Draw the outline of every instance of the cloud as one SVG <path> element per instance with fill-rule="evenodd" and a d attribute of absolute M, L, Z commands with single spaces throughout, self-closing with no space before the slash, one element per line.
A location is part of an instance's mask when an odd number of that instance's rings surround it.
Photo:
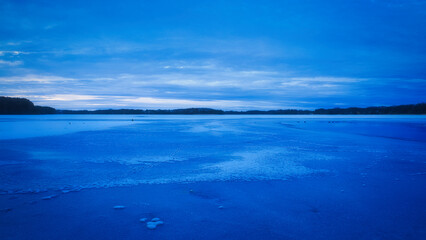
<path fill-rule="evenodd" d="M 56 94 L 52 95 L 40 96 L 40 98 L 45 100 L 48 101 L 73 101 L 88 100 L 92 100 L 101 99 L 101 97 L 92 95 L 88 95 L 70 94 Z"/>
<path fill-rule="evenodd" d="M 21 61 L 10 61 L 0 60 L 0 66 L 2 65 L 13 66 L 17 66 L 23 64 L 23 62 Z"/>
<path fill-rule="evenodd" d="M 227 71 L 216 74 L 210 72 L 199 75 L 190 73 L 174 74 L 176 73 L 164 74 L 144 75 L 124 74 L 80 78 L 82 79 L 56 76 L 31 75 L 0 78 L 0 95 L 26 97 L 40 105 L 52 106 L 59 109 L 91 109 L 120 108 L 165 109 L 199 107 L 240 110 L 249 109 L 259 109 L 314 108 L 318 107 L 347 106 L 392 105 L 396 98 L 399 104 L 420 102 L 417 97 L 426 84 L 426 79 L 390 79 L 335 77 L 329 76 L 303 77 L 286 77 L 277 72 L 255 70 L 233 71 Z"/>
<path fill-rule="evenodd" d="M 16 55 L 24 54 L 28 54 L 28 52 L 18 51 L 0 51 L 0 56 L 3 56 L 7 54 Z"/>
<path fill-rule="evenodd" d="M 141 106 L 152 108 L 153 107 L 175 108 L 186 107 L 186 108 L 193 107 L 212 107 L 219 108 L 217 107 L 228 108 L 240 108 L 248 105 L 250 102 L 239 101 L 231 100 L 203 100 L 181 99 L 158 98 L 150 97 L 144 97 L 130 98 L 126 96 L 123 96 L 119 98 L 116 97 L 115 100 L 119 102 L 137 104 Z M 253 103 L 250 104 L 253 105 Z"/>
<path fill-rule="evenodd" d="M 259 89 L 268 87 L 275 87 L 273 85 L 282 79 L 285 75 L 285 73 L 267 71 L 253 70 L 249 71 L 245 70 L 237 70 L 216 66 L 207 68 L 187 69 L 184 68 L 178 71 L 160 71 L 149 74 L 122 74 L 115 78 L 117 78 L 125 80 L 135 86 L 165 86 L 187 88 L 197 88 L 214 89 L 229 88 L 252 89 Z"/>
<path fill-rule="evenodd" d="M 30 95 L 38 95 L 42 93 L 49 97 L 36 97 L 44 101 L 51 101 L 55 100 L 63 102 L 68 101 L 74 105 L 78 103 L 83 107 L 88 104 L 98 104 L 111 103 L 112 107 L 115 102 L 121 106 L 136 106 L 135 103 L 152 104 L 165 107 L 178 106 L 229 107 L 233 104 L 236 108 L 241 108 L 247 105 L 247 102 L 251 102 L 251 106 L 262 108 L 266 106 L 277 107 L 285 107 L 295 105 L 286 101 L 292 98 L 294 103 L 301 102 L 302 98 L 337 96 L 348 94 L 351 90 L 349 84 L 368 80 L 354 78 L 332 77 L 291 77 L 285 72 L 270 71 L 253 69 L 237 70 L 216 66 L 212 68 L 192 71 L 192 70 L 157 72 L 150 74 L 134 74 L 126 73 L 115 75 L 99 75 L 80 78 L 73 78 L 60 76 L 42 75 L 30 75 L 7 77 L 0 78 L 0 83 L 5 94 L 12 94 L 25 90 Z M 96 102 L 80 102 L 84 100 L 96 100 Z M 115 97 L 121 95 L 126 92 L 127 97 Z M 68 93 L 78 90 L 73 96 Z M 262 107 L 260 100 L 264 101 Z"/>
<path fill-rule="evenodd" d="M 335 95 L 339 89 L 341 91 L 349 84 L 369 80 L 364 78 L 332 77 L 323 76 L 321 77 L 292 77 L 286 72 L 255 70 L 236 70 L 225 68 L 216 67 L 202 71 L 193 72 L 189 71 L 185 71 L 156 74 L 128 74 L 119 76 L 120 79 L 124 79 L 129 83 L 136 87 L 168 88 L 178 90 L 186 89 L 196 91 L 206 91 L 227 93 L 237 91 L 253 92 L 254 91 L 265 94 L 269 94 L 272 92 L 279 92 L 287 95 L 295 93 L 306 96 L 310 93 L 324 95 L 331 94 L 330 90 L 334 90 Z"/>
<path fill-rule="evenodd" d="M 281 107 L 275 103 L 264 101 L 252 101 L 230 100 L 186 99 L 163 98 L 151 97 L 134 97 L 115 95 L 91 95 L 69 94 L 36 95 L 21 94 L 17 95 L 9 95 L 12 97 L 21 97 L 28 98 L 37 104 L 51 106 L 61 109 L 88 109 L 125 108 L 148 109 L 165 109 L 188 108 L 194 107 L 205 108 L 232 109 L 275 109 Z"/>
<path fill-rule="evenodd" d="M 4 77 L 0 77 L 0 82 L 7 83 L 20 84 L 18 83 L 33 82 L 43 84 L 48 84 L 58 82 L 77 80 L 73 78 L 68 78 L 59 76 L 41 75 L 35 75 L 31 74 L 31 75 L 20 76 Z"/>
<path fill-rule="evenodd" d="M 164 33 L 159 36 L 148 39 L 140 40 L 119 40 L 111 38 L 79 40 L 71 42 L 61 42 L 59 45 L 55 42 L 48 40 L 11 42 L 0 44 L 8 48 L 13 47 L 20 47 L 24 43 L 27 45 L 25 49 L 29 48 L 34 50 L 26 53 L 40 54 L 49 55 L 50 57 L 77 56 L 93 57 L 100 56 L 106 57 L 127 55 L 142 54 L 161 56 L 166 59 L 171 58 L 180 58 L 179 55 L 191 55 L 199 58 L 219 56 L 235 57 L 240 56 L 264 58 L 293 55 L 297 52 L 294 48 L 284 50 L 282 46 L 277 42 L 267 38 L 248 38 L 236 37 L 224 39 L 185 33 L 178 34 L 178 37 Z M 208 68 L 208 65 L 202 66 L 197 65 L 175 66 L 171 65 L 164 68 Z M 47 25 L 43 28 L 49 30 L 57 26 L 53 24 Z M 49 44 L 47 48 L 44 44 Z M 14 52 L 12 51 L 3 51 L 6 52 Z"/>
<path fill-rule="evenodd" d="M 53 23 L 51 24 L 45 25 L 43 29 L 45 30 L 49 30 L 53 28 L 55 28 L 61 24 L 57 23 Z"/>

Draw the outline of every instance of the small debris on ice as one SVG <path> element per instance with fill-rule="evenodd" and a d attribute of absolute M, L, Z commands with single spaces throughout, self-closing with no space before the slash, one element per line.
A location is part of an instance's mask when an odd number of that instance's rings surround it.
<path fill-rule="evenodd" d="M 125 209 L 125 206 L 119 205 L 114 206 L 113 208 L 118 210 L 121 209 Z"/>
<path fill-rule="evenodd" d="M 221 205 L 222 206 L 218 206 L 218 209 L 222 209 L 225 208 Z"/>

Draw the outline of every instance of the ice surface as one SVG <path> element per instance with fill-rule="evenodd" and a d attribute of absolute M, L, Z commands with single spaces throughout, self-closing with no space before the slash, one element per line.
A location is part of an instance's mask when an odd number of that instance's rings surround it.
<path fill-rule="evenodd" d="M 0 116 L 0 219 L 0 239 L 243 239 L 425 239 L 425 202 L 426 194 L 423 190 L 426 183 L 426 116 L 184 116 L 133 116 L 135 122 L 128 121 L 128 116 L 77 116 Z M 73 127 L 65 130 L 41 132 L 49 127 Z M 165 218 L 167 225 L 159 227 Z M 35 126 L 46 126 L 25 131 Z"/>
<path fill-rule="evenodd" d="M 66 134 L 82 131 L 92 131 L 106 129 L 116 126 L 129 125 L 136 123 L 130 120 L 138 116 L 126 115 L 112 115 L 105 118 L 103 115 L 87 115 L 83 116 L 75 115 L 4 115 L 0 117 L 0 139 L 10 139 L 23 138 L 47 136 Z M 140 119 L 137 123 L 143 123 Z"/>
<path fill-rule="evenodd" d="M 56 116 L 4 116 L 0 118 L 0 143 L 0 193 L 5 194 L 56 190 L 65 193 L 82 189 L 180 182 L 218 181 L 241 180 L 245 181 L 264 180 L 285 180 L 291 178 L 322 174 L 332 174 L 336 171 L 334 162 L 356 163 L 361 158 L 374 158 L 367 166 L 371 167 L 378 163 L 375 159 L 393 154 L 403 147 L 409 148 L 412 154 L 425 155 L 423 150 L 426 134 L 425 117 L 369 117 L 339 116 L 331 121 L 323 116 L 314 117 L 310 116 L 295 117 L 290 116 L 118 116 L 54 115 Z M 75 125 L 86 125 L 64 132 L 51 132 L 47 134 L 36 126 L 55 124 L 68 124 Z M 28 135 L 21 129 L 32 129 Z M 413 174 L 420 173 L 422 169 L 417 169 Z M 401 136 L 393 136 L 402 131 Z M 402 158 L 410 156 L 405 154 Z"/>

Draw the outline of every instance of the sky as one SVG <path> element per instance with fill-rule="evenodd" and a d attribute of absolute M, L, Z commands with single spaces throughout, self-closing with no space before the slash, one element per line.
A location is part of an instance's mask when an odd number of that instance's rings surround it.
<path fill-rule="evenodd" d="M 115 109 L 126 108 L 149 109 L 168 109 L 194 107 L 240 110 L 255 109 L 313 109 L 317 108 L 383 106 L 426 102 L 426 0 L 264 0 L 166 1 L 130 0 L 110 1 L 102 0 L 44 1 L 0 0 L 0 96 L 26 97 L 38 105 L 51 106 L 60 109 Z"/>

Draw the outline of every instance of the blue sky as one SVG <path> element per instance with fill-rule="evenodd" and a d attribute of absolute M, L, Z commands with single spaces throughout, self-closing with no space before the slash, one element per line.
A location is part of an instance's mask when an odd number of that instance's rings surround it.
<path fill-rule="evenodd" d="M 51 106 L 62 109 L 155 108 L 206 107 L 237 110 L 291 108 L 310 109 L 324 107 L 374 106 L 426 102 L 426 0 L 366 0 L 346 1 L 336 0 L 228 1 L 135 1 L 131 0 L 111 1 L 42 1 L 0 0 L 0 95 L 27 97 L 37 104 Z"/>

